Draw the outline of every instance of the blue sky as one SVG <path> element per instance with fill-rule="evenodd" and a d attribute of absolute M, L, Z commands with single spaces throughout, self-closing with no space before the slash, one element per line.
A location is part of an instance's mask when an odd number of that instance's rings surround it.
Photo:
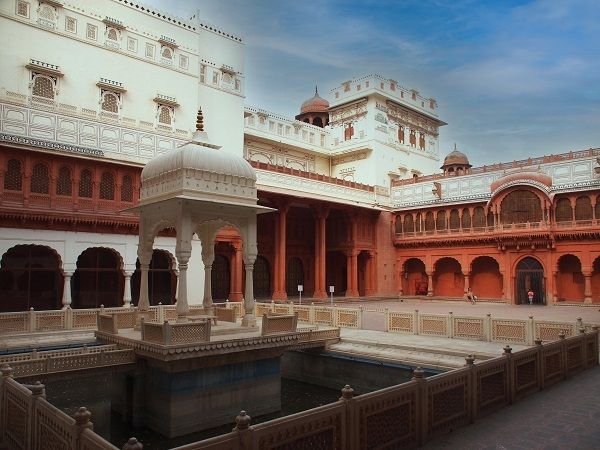
<path fill-rule="evenodd" d="M 440 118 L 449 123 L 440 131 L 440 151 L 442 158 L 455 144 L 478 165 L 600 146 L 600 0 L 479 1 L 467 0 L 344 1 L 330 0 L 303 2 L 283 0 L 146 0 L 150 4 L 183 17 L 190 17 L 197 8 L 206 21 L 242 36 L 246 44 L 246 103 L 293 117 L 303 101 L 311 96 L 317 83 L 322 96 L 328 96 L 329 90 L 345 80 L 375 72 L 438 100 Z"/>

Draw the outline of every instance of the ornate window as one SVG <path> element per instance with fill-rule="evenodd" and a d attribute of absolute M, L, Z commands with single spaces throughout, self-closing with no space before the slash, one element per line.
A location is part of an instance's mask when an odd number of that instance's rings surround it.
<path fill-rule="evenodd" d="M 72 190 L 71 171 L 69 167 L 64 166 L 59 169 L 59 173 L 56 188 L 56 195 L 72 196 Z"/>
<path fill-rule="evenodd" d="M 41 2 L 38 8 L 38 23 L 43 26 L 51 28 L 56 28 L 56 24 L 58 17 L 56 9 L 51 5 L 47 3 Z"/>
<path fill-rule="evenodd" d="M 49 175 L 48 166 L 42 163 L 38 163 L 34 165 L 32 172 L 30 189 L 31 193 L 45 194 L 49 194 L 49 186 L 50 182 Z"/>
<path fill-rule="evenodd" d="M 121 202 L 133 202 L 133 181 L 131 175 L 124 175 L 123 178 L 121 190 Z"/>
<path fill-rule="evenodd" d="M 400 125 L 398 131 L 398 139 L 400 143 L 404 144 L 404 126 Z"/>
<path fill-rule="evenodd" d="M 483 207 L 479 206 L 474 209 L 473 214 L 473 220 L 472 220 L 474 229 L 475 228 L 481 228 L 486 226 L 486 220 Z"/>
<path fill-rule="evenodd" d="M 72 33 L 76 33 L 77 31 L 77 21 L 75 18 L 67 16 L 66 18 L 65 16 L 65 30 Z"/>
<path fill-rule="evenodd" d="M 593 215 L 592 207 L 590 198 L 587 196 L 582 196 L 577 198 L 575 208 L 575 220 L 591 220 Z"/>
<path fill-rule="evenodd" d="M 30 5 L 27 1 L 18 0 L 16 4 L 16 13 L 17 15 L 22 17 L 29 18 L 30 14 Z"/>
<path fill-rule="evenodd" d="M 162 46 L 161 51 L 161 62 L 169 64 L 172 64 L 173 56 L 173 49 L 167 46 Z"/>
<path fill-rule="evenodd" d="M 564 222 L 569 221 L 569 222 L 573 220 L 573 213 L 570 201 L 568 198 L 561 198 L 556 202 L 555 217 L 556 222 Z"/>
<path fill-rule="evenodd" d="M 422 132 L 420 132 L 419 135 L 419 147 L 421 150 L 425 150 L 425 134 Z"/>
<path fill-rule="evenodd" d="M 410 146 L 415 147 L 416 147 L 416 131 L 411 129 L 410 132 L 410 137 L 409 135 L 410 142 Z"/>
<path fill-rule="evenodd" d="M 32 72 L 32 80 L 31 84 L 32 92 L 31 90 L 33 96 L 48 99 L 55 99 L 57 79 L 48 75 Z"/>
<path fill-rule="evenodd" d="M 161 124 L 170 126 L 173 124 L 174 108 L 170 106 L 164 105 L 158 105 L 158 123 Z"/>
<path fill-rule="evenodd" d="M 449 221 L 450 229 L 459 229 L 460 227 L 460 218 L 459 213 L 457 209 L 452 209 L 450 213 L 450 217 Z"/>
<path fill-rule="evenodd" d="M 200 81 L 201 83 L 205 83 L 206 71 L 206 66 L 205 64 L 201 64 L 200 69 Z"/>
<path fill-rule="evenodd" d="M 86 198 L 92 198 L 93 191 L 92 174 L 90 170 L 84 169 L 81 173 L 78 192 L 79 197 Z"/>
<path fill-rule="evenodd" d="M 113 27 L 106 26 L 105 36 L 106 40 L 105 44 L 108 46 L 115 48 L 119 48 L 120 46 L 119 41 L 120 43 L 120 31 Z"/>
<path fill-rule="evenodd" d="M 120 93 L 115 92 L 107 90 L 101 90 L 101 110 L 104 111 L 113 113 L 118 114 L 120 107 Z"/>
<path fill-rule="evenodd" d="M 345 125 L 344 132 L 344 140 L 351 140 L 354 134 L 354 129 L 352 123 L 348 123 Z"/>
<path fill-rule="evenodd" d="M 508 194 L 501 202 L 501 220 L 503 224 L 520 223 L 532 223 L 542 221 L 542 211 L 540 199 L 535 193 L 528 190 L 517 190 Z"/>
<path fill-rule="evenodd" d="M 461 221 L 462 223 L 462 228 L 463 228 L 467 229 L 471 227 L 471 218 L 469 210 L 469 209 L 464 208 L 466 209 L 463 209 Z"/>
<path fill-rule="evenodd" d="M 97 34 L 98 30 L 97 26 L 88 23 L 87 26 L 86 33 L 86 37 L 89 39 L 93 40 L 97 40 Z"/>
<path fill-rule="evenodd" d="M 405 232 L 414 232 L 414 223 L 413 219 L 412 214 L 408 214 L 404 216 L 404 222 L 403 227 Z"/>
<path fill-rule="evenodd" d="M 214 71 L 213 74 L 213 84 L 217 85 L 219 82 L 219 73 L 216 71 Z"/>
<path fill-rule="evenodd" d="M 442 210 L 437 212 L 436 225 L 437 230 L 445 230 L 446 228 L 446 214 L 445 210 Z"/>
<path fill-rule="evenodd" d="M 434 216 L 432 211 L 428 211 L 425 216 L 425 231 L 434 231 L 435 229 L 435 223 Z"/>
<path fill-rule="evenodd" d="M 22 191 L 22 170 L 21 161 L 16 159 L 10 159 L 7 164 L 7 168 L 4 179 L 4 190 Z"/>
<path fill-rule="evenodd" d="M 114 175 L 110 172 L 104 172 L 102 175 L 100 185 L 100 199 L 105 200 L 114 200 L 115 195 L 115 182 Z"/>

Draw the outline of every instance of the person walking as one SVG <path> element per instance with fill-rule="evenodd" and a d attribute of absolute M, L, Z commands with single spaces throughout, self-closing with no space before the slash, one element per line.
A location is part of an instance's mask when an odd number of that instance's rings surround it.
<path fill-rule="evenodd" d="M 532 305 L 533 303 L 534 293 L 530 288 L 529 291 L 527 293 L 529 305 Z"/>

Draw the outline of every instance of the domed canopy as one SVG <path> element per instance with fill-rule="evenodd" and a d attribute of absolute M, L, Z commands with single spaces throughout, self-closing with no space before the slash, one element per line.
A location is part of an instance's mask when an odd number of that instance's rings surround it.
<path fill-rule="evenodd" d="M 327 113 L 329 108 L 329 102 L 319 96 L 317 88 L 315 88 L 315 95 L 311 98 L 302 103 L 301 108 L 300 114 L 311 113 Z"/>
<path fill-rule="evenodd" d="M 440 167 L 443 169 L 454 166 L 460 166 L 464 168 L 468 168 L 472 167 L 466 155 L 463 153 L 457 150 L 455 145 L 455 149 L 445 157 L 443 165 Z"/>
<path fill-rule="evenodd" d="M 158 156 L 149 161 L 142 171 L 141 178 L 140 204 L 152 203 L 170 198 L 179 197 L 193 198 L 197 199 L 255 206 L 257 201 L 256 186 L 256 174 L 250 164 L 241 156 L 221 150 L 219 146 L 214 145 L 209 142 L 207 134 L 203 129 L 203 118 L 199 111 L 197 129 L 191 140 L 176 149 Z"/>

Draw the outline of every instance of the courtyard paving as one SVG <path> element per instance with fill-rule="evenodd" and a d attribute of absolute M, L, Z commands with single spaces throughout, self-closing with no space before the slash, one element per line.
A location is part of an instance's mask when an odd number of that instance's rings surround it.
<path fill-rule="evenodd" d="M 485 417 L 466 427 L 462 428 L 433 440 L 426 444 L 422 449 L 433 450 L 443 449 L 454 450 L 484 450 L 553 450 L 563 449 L 596 450 L 600 448 L 600 365 L 585 371 L 564 382 L 557 384 L 524 399 L 500 411 Z"/>

